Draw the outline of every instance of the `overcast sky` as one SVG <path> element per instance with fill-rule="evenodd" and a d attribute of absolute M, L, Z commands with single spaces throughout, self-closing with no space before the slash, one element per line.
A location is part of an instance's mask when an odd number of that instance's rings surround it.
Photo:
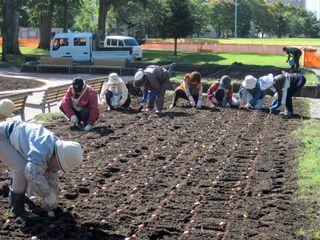
<path fill-rule="evenodd" d="M 318 5 L 318 1 L 320 1 L 320 0 L 306 0 L 306 8 L 310 10 L 312 9 L 316 9 Z"/>

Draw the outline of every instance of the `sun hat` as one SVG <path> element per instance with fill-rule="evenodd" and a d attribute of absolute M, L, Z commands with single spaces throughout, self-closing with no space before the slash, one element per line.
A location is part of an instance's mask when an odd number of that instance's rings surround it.
<path fill-rule="evenodd" d="M 258 80 L 251 75 L 248 75 L 244 78 L 246 79 L 242 82 L 242 86 L 245 88 L 251 90 L 249 89 L 254 89 L 256 85 L 257 81 Z"/>
<path fill-rule="evenodd" d="M 11 116 L 14 110 L 14 103 L 9 99 L 2 99 L 4 100 L 0 100 L 0 115 L 5 115 L 3 116 L 9 117 Z"/>
<path fill-rule="evenodd" d="M 222 85 L 227 89 L 231 87 L 231 78 L 227 75 L 223 75 L 225 76 L 222 76 L 220 80 L 220 84 Z"/>
<path fill-rule="evenodd" d="M 120 82 L 120 81 L 119 77 L 117 73 L 112 73 L 110 74 L 109 75 L 109 83 L 114 84 L 119 84 Z"/>
<path fill-rule="evenodd" d="M 83 89 L 85 85 L 85 84 L 84 80 L 78 77 L 74 79 L 73 78 L 72 84 L 73 88 L 76 93 L 80 93 Z"/>
<path fill-rule="evenodd" d="M 134 87 L 138 88 L 144 85 L 146 81 L 146 77 L 145 76 L 144 71 L 143 69 L 139 69 L 135 75 L 134 77 L 134 81 L 133 83 Z"/>
<path fill-rule="evenodd" d="M 69 172 L 77 166 L 80 165 L 83 160 L 83 151 L 81 146 L 78 142 L 72 141 L 66 141 L 58 139 L 55 143 L 56 156 L 60 167 L 63 171 L 63 172 L 67 173 Z"/>

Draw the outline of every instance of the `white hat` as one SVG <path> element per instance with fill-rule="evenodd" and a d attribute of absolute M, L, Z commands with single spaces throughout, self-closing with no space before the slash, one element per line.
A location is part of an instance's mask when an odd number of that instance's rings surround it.
<path fill-rule="evenodd" d="M 120 82 L 120 81 L 119 77 L 117 73 L 112 73 L 110 74 L 109 75 L 109 83 L 114 84 L 119 84 Z"/>
<path fill-rule="evenodd" d="M 242 86 L 247 89 L 254 89 L 256 85 L 257 81 L 258 80 L 251 75 L 248 75 L 244 78 L 246 79 L 242 82 Z"/>
<path fill-rule="evenodd" d="M 144 75 L 144 73 L 143 69 L 139 69 L 135 75 L 134 77 L 136 82 L 137 81 L 138 81 L 142 79 Z"/>
<path fill-rule="evenodd" d="M 56 148 L 56 156 L 59 164 L 61 168 L 65 173 L 69 172 L 77 166 L 83 161 L 83 151 L 81 146 L 78 142 L 72 141 L 68 141 L 60 140 L 61 139 L 57 140 L 55 144 Z"/>
<path fill-rule="evenodd" d="M 0 101 L 0 115 L 5 115 L 3 116 L 9 117 L 11 116 L 14 110 L 14 103 L 9 99 L 4 99 Z"/>

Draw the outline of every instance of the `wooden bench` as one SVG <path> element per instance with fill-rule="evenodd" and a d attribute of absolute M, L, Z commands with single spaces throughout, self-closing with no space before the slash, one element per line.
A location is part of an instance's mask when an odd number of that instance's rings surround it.
<path fill-rule="evenodd" d="M 124 59 L 94 59 L 90 68 L 90 73 L 94 73 L 95 71 L 95 69 L 114 69 L 119 71 L 120 76 L 122 76 L 123 70 L 125 69 L 127 60 L 127 59 L 122 58 Z"/>
<path fill-rule="evenodd" d="M 73 61 L 71 57 L 63 57 L 59 58 L 47 57 L 40 57 L 39 62 L 37 65 L 37 72 L 39 72 L 43 67 L 50 68 L 67 68 L 69 72 L 70 73 L 71 73 L 73 65 Z"/>
<path fill-rule="evenodd" d="M 51 112 L 51 106 L 55 105 L 60 101 L 61 101 L 64 96 L 69 88 L 70 84 L 65 84 L 61 85 L 47 88 L 44 93 L 42 100 L 40 104 L 30 103 L 26 104 L 30 107 L 41 108 L 43 114 L 44 112 L 45 114 L 46 108 L 48 108 L 48 112 Z M 95 79 L 90 79 L 85 81 L 87 85 L 89 85 L 92 87 L 96 90 L 98 97 L 100 93 L 105 79 L 106 78 L 93 78 Z"/>
<path fill-rule="evenodd" d="M 0 100 L 3 99 L 7 98 L 11 100 L 14 104 L 15 106 L 14 110 L 13 115 L 20 115 L 22 120 L 25 121 L 25 109 L 27 97 L 30 95 L 32 95 L 32 92 L 22 92 L 24 93 L 10 94 L 0 95 Z"/>

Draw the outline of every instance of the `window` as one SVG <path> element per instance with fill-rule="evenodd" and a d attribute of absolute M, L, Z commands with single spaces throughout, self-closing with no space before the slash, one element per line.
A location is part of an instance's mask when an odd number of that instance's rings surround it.
<path fill-rule="evenodd" d="M 117 46 L 117 39 L 112 39 L 111 42 L 111 44 L 109 45 L 113 46 Z"/>
<path fill-rule="evenodd" d="M 111 44 L 111 39 L 107 39 L 107 46 L 110 46 Z"/>
<path fill-rule="evenodd" d="M 74 38 L 74 46 L 86 46 L 86 38 Z"/>
<path fill-rule="evenodd" d="M 125 45 L 128 46 L 139 46 L 138 42 L 135 40 L 137 39 L 131 38 L 123 40 L 125 41 Z"/>
<path fill-rule="evenodd" d="M 124 46 L 124 44 L 122 40 L 119 40 L 119 46 Z"/>
<path fill-rule="evenodd" d="M 56 38 L 53 43 L 53 51 L 55 51 L 59 49 L 59 48 L 64 46 L 68 46 L 68 38 Z"/>

